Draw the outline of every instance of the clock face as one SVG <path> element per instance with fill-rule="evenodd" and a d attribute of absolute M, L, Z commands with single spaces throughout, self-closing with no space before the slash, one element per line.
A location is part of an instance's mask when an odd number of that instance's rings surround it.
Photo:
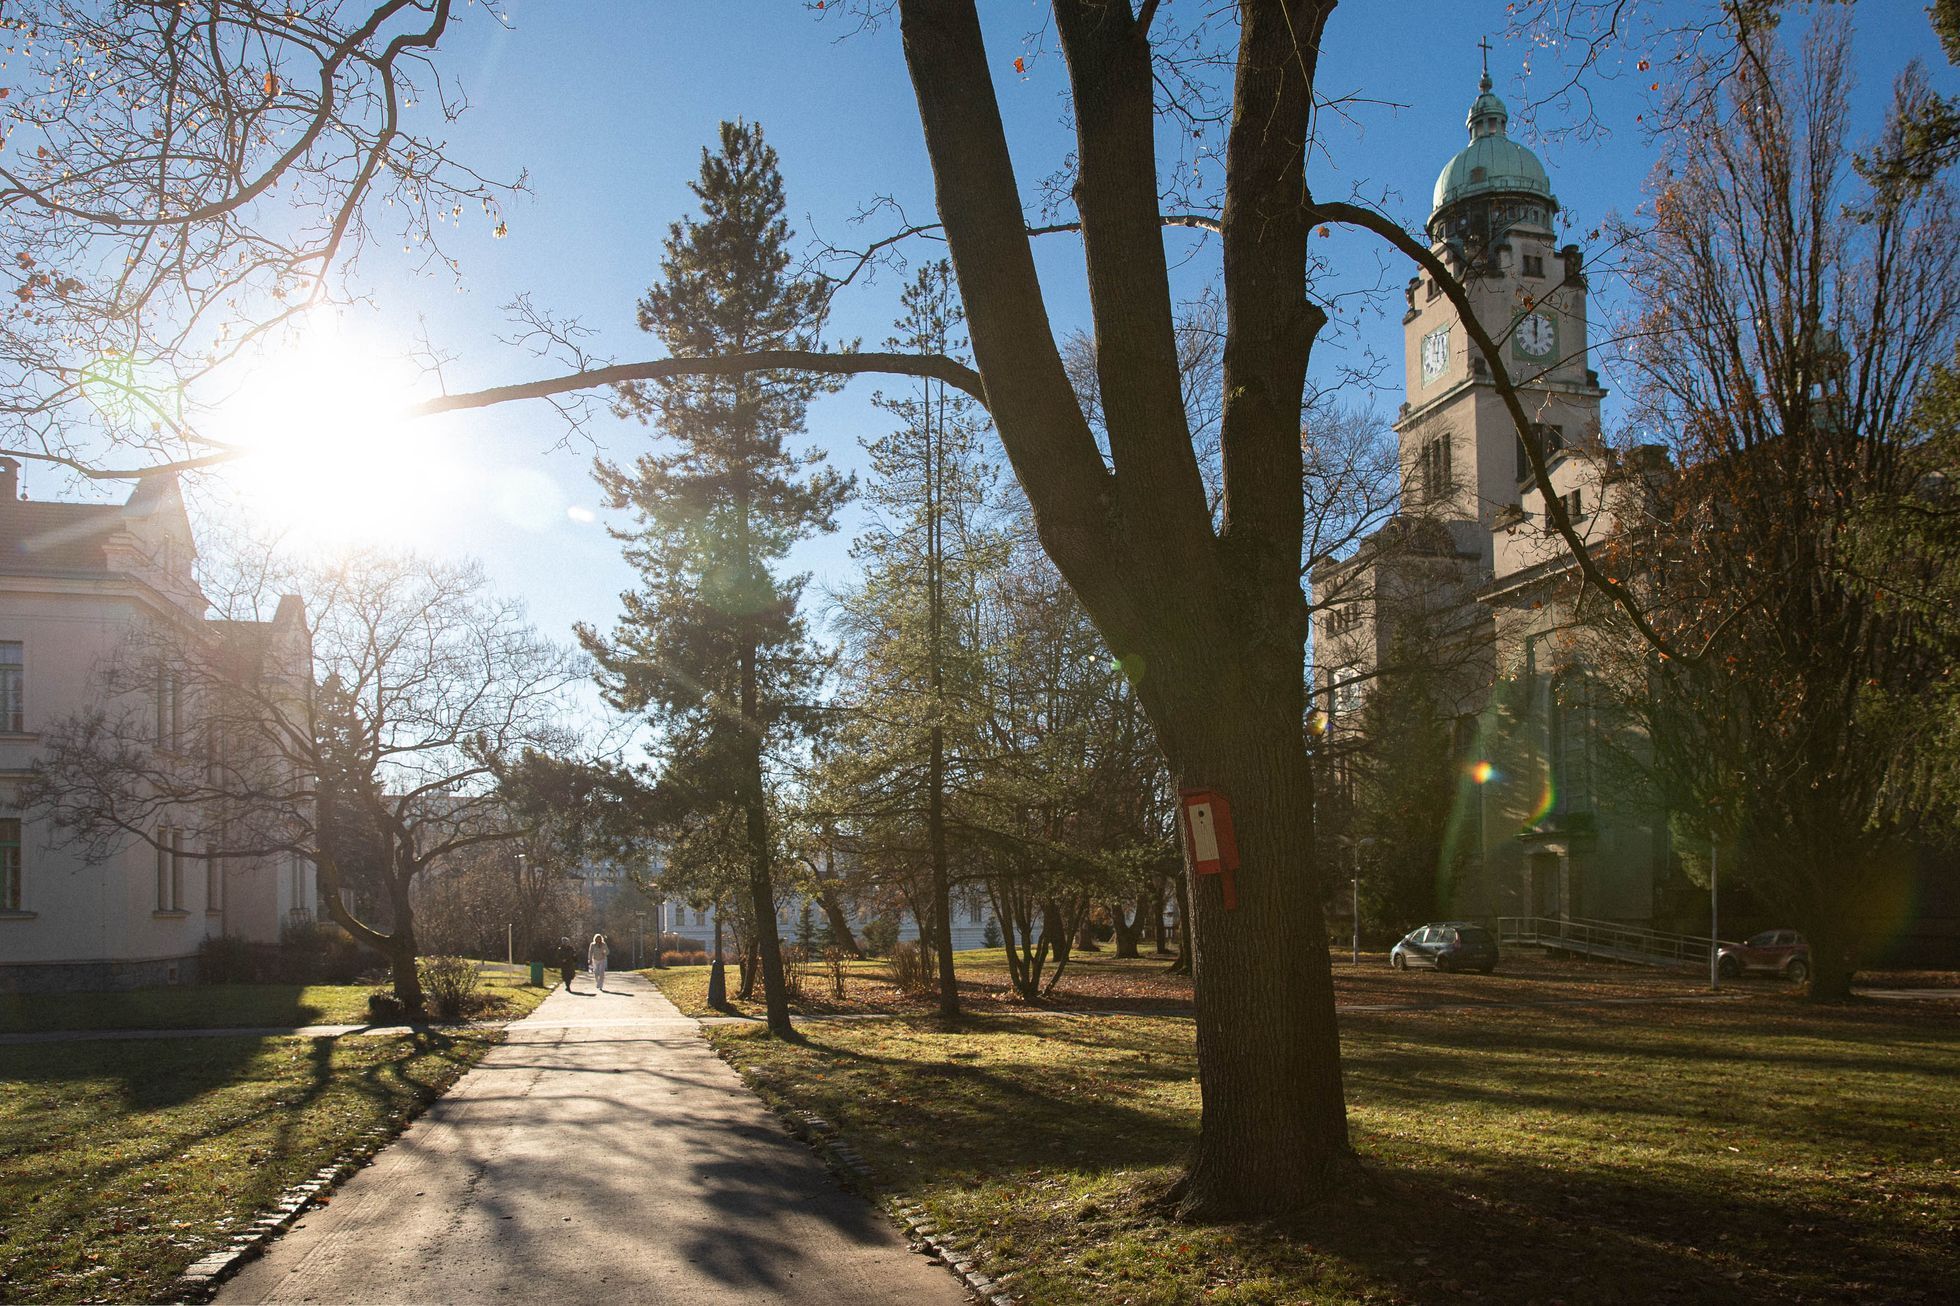
<path fill-rule="evenodd" d="M 1536 359 L 1549 357 L 1556 347 L 1556 327 L 1547 315 L 1534 313 L 1526 316 L 1519 322 L 1516 334 L 1517 349 L 1523 356 Z"/>
<path fill-rule="evenodd" d="M 1436 329 L 1424 337 L 1421 350 L 1422 376 L 1425 384 L 1433 381 L 1447 369 L 1449 358 L 1449 329 L 1445 327 Z"/>

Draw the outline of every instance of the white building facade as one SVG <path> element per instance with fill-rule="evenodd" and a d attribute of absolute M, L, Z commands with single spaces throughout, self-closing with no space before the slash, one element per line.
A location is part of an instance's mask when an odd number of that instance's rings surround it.
<path fill-rule="evenodd" d="M 130 838 L 107 859 L 92 862 L 55 839 L 47 823 L 21 806 L 22 786 L 31 778 L 45 728 L 98 700 L 98 672 L 146 622 L 200 623 L 215 649 L 251 642 L 254 657 L 276 657 L 296 683 L 310 687 L 310 649 L 301 605 L 288 598 L 270 623 L 206 622 L 207 605 L 191 571 L 197 554 L 181 493 L 172 477 L 146 478 L 122 505 L 29 501 L 21 496 L 18 462 L 0 457 L 0 991 L 112 988 L 192 981 L 200 945 L 208 937 L 227 934 L 272 943 L 291 925 L 312 920 L 317 894 L 314 867 L 302 859 L 235 860 L 207 858 L 195 830 L 212 826 L 207 814 L 167 821 L 145 839 Z M 159 745 L 198 739 L 195 704 L 167 677 L 156 686 Z"/>

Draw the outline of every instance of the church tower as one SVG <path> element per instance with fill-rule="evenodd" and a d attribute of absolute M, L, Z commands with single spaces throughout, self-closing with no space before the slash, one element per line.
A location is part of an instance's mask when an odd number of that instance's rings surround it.
<path fill-rule="evenodd" d="M 1426 230 L 1432 250 L 1464 285 L 1477 319 L 1502 350 L 1504 362 L 1548 457 L 1598 449 L 1601 388 L 1588 363 L 1586 282 L 1577 245 L 1557 247 L 1553 222 L 1559 206 L 1544 167 L 1530 149 L 1507 137 L 1508 110 L 1496 94 L 1486 65 L 1466 120 L 1469 142 L 1441 169 Z M 1531 476 L 1514 421 L 1500 399 L 1484 358 L 1470 341 L 1455 307 L 1426 273 L 1409 281 L 1404 319 L 1406 400 L 1394 425 L 1399 439 L 1404 512 L 1452 523 L 1452 535 L 1492 566 L 1492 526 L 1518 514 Z"/>

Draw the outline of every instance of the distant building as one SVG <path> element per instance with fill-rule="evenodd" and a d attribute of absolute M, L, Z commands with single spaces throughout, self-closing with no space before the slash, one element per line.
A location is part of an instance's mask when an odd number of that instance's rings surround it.
<path fill-rule="evenodd" d="M 310 643 L 301 604 L 288 597 L 270 622 L 208 621 L 207 604 L 192 574 L 196 546 L 175 477 L 146 477 L 124 503 L 108 505 L 28 501 L 21 496 L 18 461 L 0 457 L 0 990 L 119 987 L 192 980 L 200 943 L 219 933 L 275 942 L 288 925 L 312 919 L 317 891 L 313 865 L 295 857 L 246 862 L 206 858 L 192 830 L 214 827 L 218 813 L 178 814 L 152 832 L 159 847 L 132 838 L 110 858 L 90 865 L 71 849 L 54 847 L 44 824 L 19 807 L 20 784 L 30 776 L 45 726 L 97 701 L 96 673 L 145 622 L 197 623 L 204 648 L 238 674 L 282 674 L 304 693 L 310 685 Z M 154 690 L 158 748 L 208 748 L 192 698 L 174 676 L 161 672 Z"/>

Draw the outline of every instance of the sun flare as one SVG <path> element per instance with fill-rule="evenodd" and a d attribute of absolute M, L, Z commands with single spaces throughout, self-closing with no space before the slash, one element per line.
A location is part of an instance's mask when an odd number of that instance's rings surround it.
<path fill-rule="evenodd" d="M 435 433 L 405 417 L 417 378 L 413 366 L 355 337 L 336 317 L 323 314 L 310 319 L 290 345 L 257 361 L 218 410 L 218 435 L 244 452 L 224 469 L 224 477 L 245 510 L 261 525 L 275 529 L 301 548 L 324 551 L 367 545 L 406 546 L 429 540 L 456 470 Z"/>

